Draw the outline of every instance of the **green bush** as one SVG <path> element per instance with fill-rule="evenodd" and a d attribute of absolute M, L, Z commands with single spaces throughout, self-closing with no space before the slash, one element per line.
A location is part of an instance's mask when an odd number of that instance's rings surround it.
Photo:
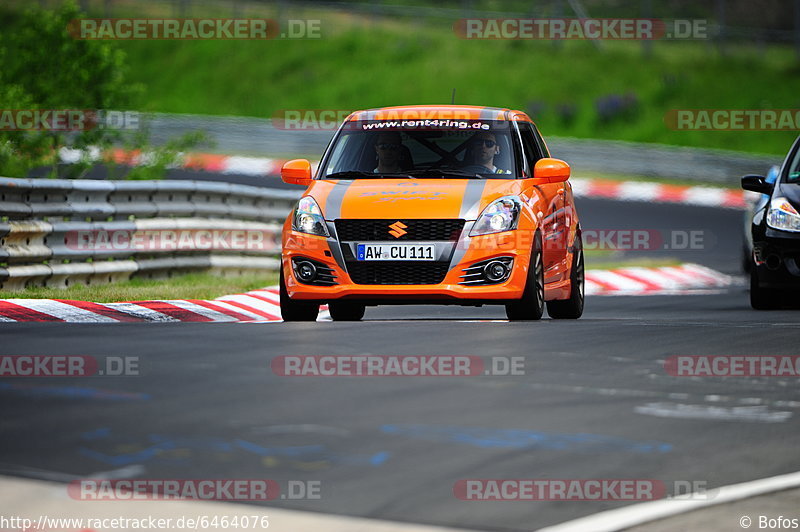
<path fill-rule="evenodd" d="M 131 82 L 124 52 L 112 41 L 73 39 L 68 30 L 70 22 L 84 16 L 71 0 L 53 11 L 32 7 L 22 12 L 5 12 L 3 25 L 10 29 L 0 40 L 0 110 L 38 109 L 43 110 L 118 110 L 135 108 L 143 93 L 143 85 Z M 167 165 L 174 164 L 179 151 L 186 150 L 205 139 L 199 134 L 188 135 L 157 148 L 149 147 L 146 130 L 125 136 L 121 130 L 88 127 L 82 130 L 65 132 L 47 131 L 0 131 L 0 176 L 23 177 L 34 167 L 51 166 L 50 177 L 58 176 L 59 149 L 64 147 L 81 150 L 86 154 L 81 161 L 66 168 L 61 177 L 81 177 L 94 162 L 89 158 L 87 149 L 92 146 L 104 150 L 115 144 L 124 144 L 129 148 L 152 152 L 146 165 L 131 172 L 130 178 L 162 178 Z"/>

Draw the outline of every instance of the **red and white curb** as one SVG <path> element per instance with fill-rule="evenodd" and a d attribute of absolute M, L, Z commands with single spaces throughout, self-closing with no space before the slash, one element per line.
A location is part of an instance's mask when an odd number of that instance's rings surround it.
<path fill-rule="evenodd" d="M 265 323 L 282 321 L 277 287 L 270 287 L 240 294 L 228 295 L 212 300 L 163 300 L 104 303 L 54 299 L 0 299 L 0 322 L 53 322 L 86 323 L 149 322 Z M 696 264 L 684 264 L 680 266 L 653 268 L 632 267 L 609 270 L 586 270 L 586 294 L 602 296 L 641 295 L 681 295 L 713 292 L 736 284 L 735 278 Z M 326 307 L 322 306 L 318 321 L 326 321 L 331 319 Z"/>
<path fill-rule="evenodd" d="M 703 266 L 689 263 L 677 266 L 657 267 L 630 267 L 607 270 L 587 270 L 585 275 L 586 279 L 585 291 L 586 295 L 612 296 L 631 295 L 685 295 L 712 292 L 732 286 L 739 282 L 736 278 Z"/>
<path fill-rule="evenodd" d="M 747 205 L 748 200 L 745 191 L 717 187 L 674 185 L 650 182 L 626 181 L 617 181 L 583 178 L 570 178 L 573 188 L 573 194 L 577 197 L 599 198 L 620 201 L 634 201 L 656 203 L 669 203 L 699 206 L 744 209 Z"/>
<path fill-rule="evenodd" d="M 621 181 L 574 177 L 570 179 L 573 187 L 573 193 L 577 197 L 600 198 L 621 201 L 635 201 L 655 203 L 670 203 L 700 206 L 742 209 L 746 207 L 748 194 L 744 191 L 717 187 L 674 185 L 651 182 Z M 217 154 L 194 153 L 185 155 L 180 166 L 185 169 L 206 171 L 212 173 L 242 175 L 256 177 L 279 177 L 281 168 L 287 160 L 281 159 L 236 156 Z M 146 153 L 116 149 L 102 153 L 96 148 L 85 151 L 62 148 L 59 154 L 63 163 L 76 163 L 87 153 L 90 160 L 105 160 L 131 166 L 139 165 L 150 156 Z M 319 161 L 313 161 L 312 164 L 315 169 Z"/>
<path fill-rule="evenodd" d="M 228 322 L 251 323 L 281 322 L 281 316 L 278 288 L 271 287 L 240 294 L 228 295 L 212 300 L 161 300 L 112 303 L 97 303 L 69 300 L 37 299 L 10 299 L 0 300 L 0 322 L 46 322 L 90 323 L 143 322 L 202 322 L 219 323 Z M 318 320 L 330 320 L 326 305 L 322 306 Z"/>
<path fill-rule="evenodd" d="M 256 177 L 271 176 L 279 176 L 281 167 L 287 160 L 258 157 L 249 157 L 218 154 L 196 153 L 183 155 L 182 162 L 177 166 L 185 169 L 206 171 L 211 173 L 244 175 Z M 102 152 L 95 146 L 85 151 L 76 149 L 61 148 L 59 152 L 61 163 L 73 164 L 85 159 L 92 161 L 105 161 L 128 166 L 137 166 L 147 162 L 153 155 L 136 150 L 130 151 L 119 149 L 113 149 Z"/>

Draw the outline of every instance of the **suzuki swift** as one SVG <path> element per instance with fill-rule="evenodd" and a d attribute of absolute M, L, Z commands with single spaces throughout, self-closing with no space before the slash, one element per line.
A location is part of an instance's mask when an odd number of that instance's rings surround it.
<path fill-rule="evenodd" d="M 284 321 L 315 321 L 321 304 L 328 304 L 332 320 L 361 320 L 366 306 L 404 304 L 503 305 L 509 320 L 539 320 L 546 306 L 550 318 L 579 319 L 584 308 L 584 261 L 579 220 L 570 183 L 570 167 L 563 161 L 553 158 L 532 120 L 521 111 L 471 106 L 412 106 L 357 111 L 347 117 L 334 136 L 313 174 L 311 162 L 300 159 L 287 162 L 280 171 L 283 181 L 308 187 L 283 226 L 280 280 L 280 303 Z"/>

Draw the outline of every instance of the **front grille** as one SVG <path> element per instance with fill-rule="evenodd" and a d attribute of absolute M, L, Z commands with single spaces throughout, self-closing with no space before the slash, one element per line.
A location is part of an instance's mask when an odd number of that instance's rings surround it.
<path fill-rule="evenodd" d="M 448 271 L 449 263 L 445 262 L 382 261 L 376 262 L 354 261 L 347 264 L 348 272 L 352 280 L 356 284 L 395 285 L 427 285 L 440 284 L 444 279 Z"/>
<path fill-rule="evenodd" d="M 335 225 L 339 241 L 356 242 L 396 240 L 401 241 L 457 241 L 465 224 L 463 219 L 404 219 L 400 220 L 394 219 L 336 219 Z M 406 226 L 402 229 L 406 234 L 396 238 L 390 233 L 392 225 L 398 222 Z"/>

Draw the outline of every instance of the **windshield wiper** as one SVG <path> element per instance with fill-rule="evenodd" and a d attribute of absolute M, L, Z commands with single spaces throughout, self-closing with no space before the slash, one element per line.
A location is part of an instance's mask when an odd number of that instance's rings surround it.
<path fill-rule="evenodd" d="M 424 176 L 425 177 L 440 177 L 444 178 L 448 177 L 465 178 L 473 178 L 484 179 L 480 174 L 454 169 L 450 169 L 432 168 L 434 169 L 419 170 L 415 170 L 408 172 L 411 176 L 418 177 Z"/>
<path fill-rule="evenodd" d="M 378 173 L 354 170 L 347 171 L 341 171 L 326 175 L 324 179 L 349 179 L 368 178 L 372 179 L 383 178 L 416 178 L 408 173 Z"/>

